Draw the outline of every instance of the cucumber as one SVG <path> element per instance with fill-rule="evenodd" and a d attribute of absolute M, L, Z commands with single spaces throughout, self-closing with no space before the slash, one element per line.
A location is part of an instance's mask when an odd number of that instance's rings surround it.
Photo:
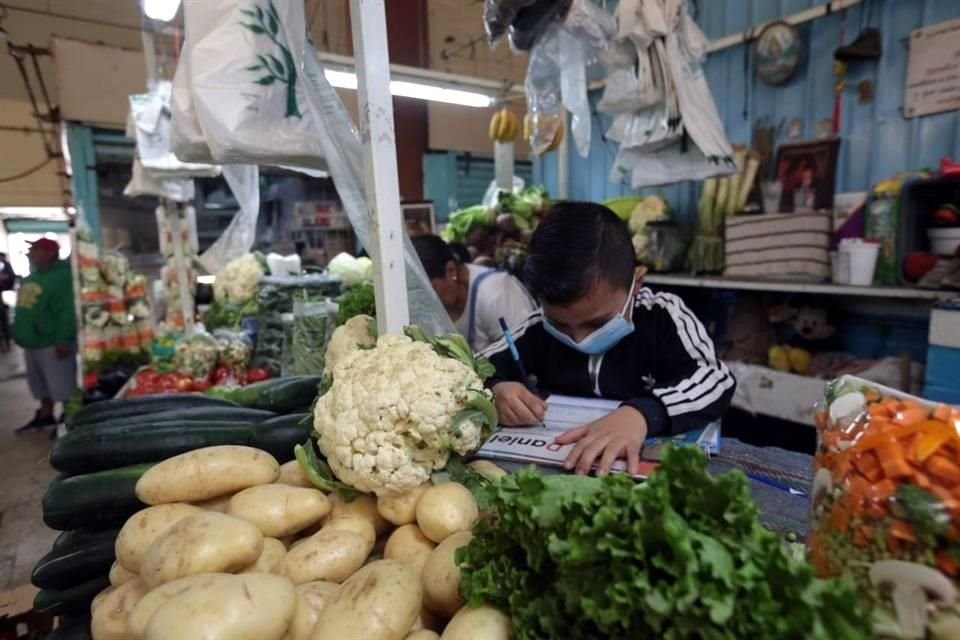
<path fill-rule="evenodd" d="M 43 519 L 47 526 L 57 530 L 69 530 L 90 527 L 121 527 L 128 517 L 146 506 L 137 499 L 135 493 L 136 482 L 152 464 L 145 464 L 53 480 L 49 486 L 42 500 Z"/>
<path fill-rule="evenodd" d="M 154 426 L 187 421 L 202 421 L 206 420 L 220 422 L 229 421 L 233 422 L 242 421 L 258 422 L 276 417 L 277 413 L 243 407 L 197 406 L 193 407 L 166 410 L 145 415 L 125 416 L 75 426 L 73 430 L 99 429 L 121 425 L 140 425 L 149 424 Z"/>
<path fill-rule="evenodd" d="M 75 534 L 65 543 L 60 541 L 40 560 L 34 568 L 31 578 L 33 584 L 42 589 L 65 589 L 81 583 L 90 575 L 102 575 L 109 572 L 111 565 L 115 559 L 114 545 L 119 531 L 115 529 L 90 533 L 84 531 L 67 533 L 62 535 Z"/>
<path fill-rule="evenodd" d="M 91 618 L 89 614 L 82 614 L 63 616 L 59 617 L 58 627 L 45 636 L 45 640 L 92 640 L 90 628 Z"/>
<path fill-rule="evenodd" d="M 294 447 L 298 444 L 302 444 L 309 438 L 313 428 L 312 414 L 306 413 L 297 413 L 278 417 L 259 423 L 256 428 L 253 446 L 268 452 L 276 458 L 281 464 L 294 459 Z"/>
<path fill-rule="evenodd" d="M 76 529 L 61 532 L 52 545 L 52 551 L 56 551 L 65 552 L 77 548 L 81 548 L 92 544 L 103 538 L 108 537 L 115 539 L 119 532 L 119 528 L 108 528 L 106 529 Z"/>
<path fill-rule="evenodd" d="M 88 405 L 79 410 L 68 422 L 68 427 L 72 428 L 80 425 L 128 416 L 139 416 L 163 411 L 193 407 L 238 407 L 236 403 L 224 399 L 202 394 L 182 393 L 178 394 L 158 394 L 142 396 L 134 398 L 117 398 L 103 401 Z"/>
<path fill-rule="evenodd" d="M 96 577 L 69 588 L 60 590 L 54 589 L 44 589 L 38 592 L 34 600 L 34 611 L 54 615 L 79 614 L 89 611 L 90 605 L 94 597 L 101 591 L 109 586 L 109 578 L 105 575 Z"/>
<path fill-rule="evenodd" d="M 318 388 L 322 381 L 322 376 L 293 376 L 262 381 L 239 387 L 223 389 L 213 387 L 207 394 L 232 401 L 241 406 L 286 414 L 298 411 L 309 410 L 318 395 Z"/>
<path fill-rule="evenodd" d="M 230 444 L 241 445 L 249 444 L 254 437 L 255 425 L 248 421 L 234 422 L 184 421 L 174 423 L 155 425 L 149 423 L 117 425 L 98 429 L 82 429 L 69 432 L 56 442 L 50 454 L 50 464 L 57 470 L 70 473 L 87 473 L 142 463 L 155 462 L 189 451 L 209 446 Z"/>

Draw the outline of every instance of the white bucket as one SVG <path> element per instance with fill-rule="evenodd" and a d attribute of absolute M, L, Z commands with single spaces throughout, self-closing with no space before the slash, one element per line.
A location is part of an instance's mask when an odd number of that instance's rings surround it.
<path fill-rule="evenodd" d="M 927 231 L 932 253 L 943 256 L 953 256 L 960 245 L 960 228 L 944 228 L 938 229 L 932 228 Z"/>
<path fill-rule="evenodd" d="M 874 242 L 867 242 L 857 239 L 846 239 L 840 243 L 838 258 L 838 275 L 845 284 L 860 286 L 868 286 L 872 284 L 880 246 Z"/>

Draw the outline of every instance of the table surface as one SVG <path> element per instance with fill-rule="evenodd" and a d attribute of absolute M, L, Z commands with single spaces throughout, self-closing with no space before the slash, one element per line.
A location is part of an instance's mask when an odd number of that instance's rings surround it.
<path fill-rule="evenodd" d="M 712 473 L 722 473 L 736 468 L 747 474 L 750 491 L 759 508 L 761 523 L 772 531 L 783 534 L 793 533 L 801 542 L 805 540 L 809 522 L 809 502 L 808 493 L 813 481 L 812 459 L 810 455 L 793 452 L 773 447 L 757 447 L 729 438 L 721 438 L 720 452 L 711 457 L 708 467 Z M 508 470 L 512 471 L 529 465 L 497 460 L 497 464 Z M 550 467 L 540 467 L 544 473 L 562 473 L 561 469 Z"/>

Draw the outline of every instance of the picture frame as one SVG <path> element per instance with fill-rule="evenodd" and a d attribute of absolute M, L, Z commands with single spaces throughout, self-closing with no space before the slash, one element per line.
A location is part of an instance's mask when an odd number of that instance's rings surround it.
<path fill-rule="evenodd" d="M 803 47 L 798 30 L 792 25 L 783 21 L 776 21 L 767 25 L 753 41 L 753 55 L 755 72 L 758 78 L 767 85 L 776 86 L 785 84 L 794 76 L 802 61 L 803 53 Z"/>
<path fill-rule="evenodd" d="M 777 148 L 775 168 L 773 179 L 781 183 L 782 189 L 780 212 L 794 212 L 795 192 L 805 186 L 812 189 L 814 193 L 813 210 L 832 210 L 836 184 L 836 172 L 840 140 L 837 136 L 829 138 L 798 142 L 784 143 Z"/>
<path fill-rule="evenodd" d="M 411 238 L 423 235 L 435 234 L 437 232 L 434 208 L 432 201 L 419 201 L 415 202 L 405 202 L 400 205 L 403 213 L 406 231 Z"/>

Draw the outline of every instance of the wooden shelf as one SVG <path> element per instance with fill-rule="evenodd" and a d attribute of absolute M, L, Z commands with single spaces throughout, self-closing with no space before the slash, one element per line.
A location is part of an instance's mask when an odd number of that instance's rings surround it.
<path fill-rule="evenodd" d="M 717 276 L 704 276 L 649 274 L 644 277 L 644 283 L 667 286 L 763 291 L 803 293 L 842 296 L 858 296 L 863 297 L 911 300 L 943 300 L 960 296 L 958 291 L 924 289 L 905 287 L 836 285 L 838 284 L 757 280 L 728 278 Z"/>

